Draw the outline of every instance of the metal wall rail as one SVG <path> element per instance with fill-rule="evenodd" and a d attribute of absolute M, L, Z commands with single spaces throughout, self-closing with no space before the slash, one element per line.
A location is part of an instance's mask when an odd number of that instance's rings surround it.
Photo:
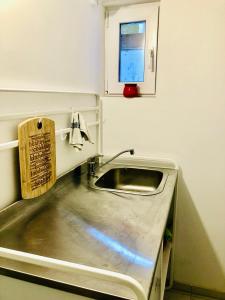
<path fill-rule="evenodd" d="M 13 93 L 11 92 L 25 93 L 29 92 L 30 93 L 41 94 L 45 93 L 52 94 L 54 93 L 59 94 L 69 94 L 84 95 L 88 95 L 98 97 L 99 95 L 94 91 L 90 92 L 92 91 L 67 90 L 63 90 L 45 89 L 28 89 L 27 87 L 25 88 L 2 88 L 4 87 L 0 88 L 0 92 L 6 92 Z"/>
<path fill-rule="evenodd" d="M 1 143 L 0 146 L 0 151 L 8 149 L 17 148 L 18 146 L 18 140 L 14 140 L 9 142 L 3 143 Z M 69 134 L 71 130 L 71 128 L 63 128 L 65 129 L 60 129 L 55 131 L 55 135 L 58 136 L 60 136 L 64 134 Z M 99 121 L 95 122 L 93 122 L 87 123 L 88 127 L 98 126 L 99 125 Z"/>
<path fill-rule="evenodd" d="M 89 112 L 94 111 L 99 112 L 99 107 L 97 106 L 93 107 L 85 107 L 75 108 L 73 107 L 69 109 L 61 110 L 53 110 L 41 111 L 37 111 L 29 112 L 4 114 L 0 114 L 0 121 L 5 121 L 14 119 L 22 119 L 30 117 L 44 116 L 53 115 L 68 114 L 73 112 L 74 111 L 85 112 Z"/>
<path fill-rule="evenodd" d="M 21 262 L 27 263 L 35 265 L 49 268 L 61 271 L 71 272 L 77 274 L 87 276 L 105 281 L 106 280 L 128 287 L 136 296 L 136 300 L 147 300 L 147 297 L 143 288 L 139 282 L 133 278 L 129 276 L 119 273 L 101 269 L 79 264 L 74 263 L 60 260 L 42 256 L 37 255 L 9 249 L 0 247 L 0 257 Z"/>

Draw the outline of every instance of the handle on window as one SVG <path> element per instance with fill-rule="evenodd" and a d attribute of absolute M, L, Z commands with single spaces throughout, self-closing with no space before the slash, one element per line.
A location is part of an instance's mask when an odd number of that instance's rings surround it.
<path fill-rule="evenodd" d="M 155 72 L 155 49 L 153 48 L 151 49 L 149 49 L 149 69 L 151 69 L 151 72 Z"/>

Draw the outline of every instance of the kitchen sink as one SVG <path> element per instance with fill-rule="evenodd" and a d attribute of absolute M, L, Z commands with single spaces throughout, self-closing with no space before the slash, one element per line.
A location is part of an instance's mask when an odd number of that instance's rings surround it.
<path fill-rule="evenodd" d="M 162 192 L 165 185 L 168 174 L 165 169 L 156 169 L 137 167 L 126 166 L 124 167 L 113 167 L 108 170 L 104 172 L 100 171 L 98 178 L 91 178 L 90 186 L 96 189 L 127 193 L 145 195 L 153 195 Z"/>

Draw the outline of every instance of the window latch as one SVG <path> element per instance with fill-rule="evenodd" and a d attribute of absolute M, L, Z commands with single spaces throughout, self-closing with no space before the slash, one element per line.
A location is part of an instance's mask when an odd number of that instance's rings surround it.
<path fill-rule="evenodd" d="M 149 50 L 149 67 L 147 68 L 151 69 L 151 72 L 155 72 L 155 49 L 153 48 Z"/>

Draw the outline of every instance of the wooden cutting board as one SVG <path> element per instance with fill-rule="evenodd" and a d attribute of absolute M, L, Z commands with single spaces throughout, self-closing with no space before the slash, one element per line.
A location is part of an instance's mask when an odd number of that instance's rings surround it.
<path fill-rule="evenodd" d="M 56 180 L 56 161 L 55 138 L 55 126 L 54 121 L 46 118 L 31 118 L 19 124 L 18 129 L 19 150 L 20 170 L 21 181 L 22 199 L 28 199 L 40 196 L 49 190 L 54 184 Z"/>

